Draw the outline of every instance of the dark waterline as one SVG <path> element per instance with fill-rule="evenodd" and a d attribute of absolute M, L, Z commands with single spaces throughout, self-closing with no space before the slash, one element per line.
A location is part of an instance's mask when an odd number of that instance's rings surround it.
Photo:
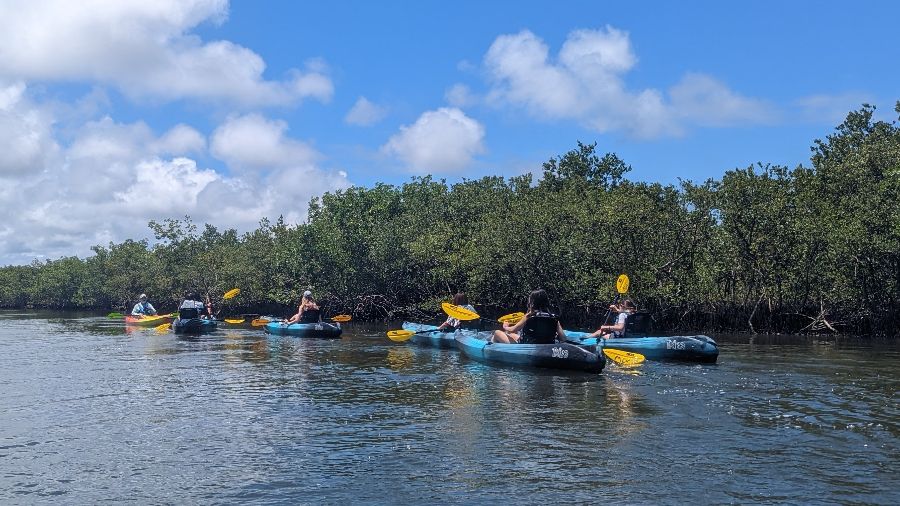
<path fill-rule="evenodd" d="M 850 339 L 715 335 L 722 348 L 718 365 L 648 363 L 632 371 L 609 367 L 599 376 L 492 367 L 467 360 L 457 352 L 425 349 L 387 341 L 383 325 L 346 324 L 344 339 L 333 341 L 270 337 L 251 327 L 227 327 L 208 336 L 186 340 L 148 330 L 128 332 L 120 321 L 62 313 L 0 312 L 0 503 L 95 503 L 109 500 L 143 503 L 529 503 L 829 503 L 900 504 L 900 411 L 897 343 Z"/>

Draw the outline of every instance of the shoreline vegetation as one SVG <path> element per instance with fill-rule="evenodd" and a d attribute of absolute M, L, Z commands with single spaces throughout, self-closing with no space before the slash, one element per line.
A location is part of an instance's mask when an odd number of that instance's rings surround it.
<path fill-rule="evenodd" d="M 814 140 L 810 166 L 787 167 L 764 164 L 726 171 L 721 179 L 665 185 L 625 180 L 630 167 L 614 153 L 596 154 L 596 144 L 577 143 L 577 148 L 544 163 L 541 171 L 510 178 L 491 176 L 451 184 L 421 176 L 399 186 L 378 184 L 371 188 L 353 187 L 312 199 L 307 222 L 297 225 L 263 219 L 257 229 L 243 234 L 206 225 L 200 230 L 188 217 L 149 222 L 157 242 L 127 240 L 92 248 L 95 254 L 0 268 L 0 308 L 24 308 L 129 310 L 140 293 L 149 293 L 156 308 L 173 306 L 191 287 L 213 295 L 238 286 L 242 295 L 226 302 L 226 313 L 285 313 L 294 307 L 305 289 L 311 288 L 329 314 L 348 313 L 361 320 L 438 319 L 441 302 L 464 290 L 483 316 L 494 316 L 523 308 L 525 295 L 536 286 L 546 289 L 567 326 L 597 327 L 616 293 L 614 279 L 623 272 L 631 278 L 629 297 L 653 317 L 655 330 L 786 333 L 832 333 L 900 337 L 900 128 L 896 122 L 874 121 L 874 106 L 863 105 L 823 140 Z"/>

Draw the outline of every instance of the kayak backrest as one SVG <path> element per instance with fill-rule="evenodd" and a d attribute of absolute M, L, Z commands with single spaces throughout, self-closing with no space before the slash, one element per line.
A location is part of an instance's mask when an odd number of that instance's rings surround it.
<path fill-rule="evenodd" d="M 196 308 L 179 308 L 179 319 L 188 319 L 199 318 L 200 314 L 199 310 Z"/>
<path fill-rule="evenodd" d="M 547 313 L 536 313 L 527 319 L 521 333 L 521 343 L 538 344 L 551 344 L 555 343 L 558 322 L 558 318 L 554 315 Z"/>
<path fill-rule="evenodd" d="M 639 312 L 628 315 L 625 327 L 625 337 L 642 337 L 647 335 L 650 329 L 651 318 L 649 313 L 641 313 Z"/>
<path fill-rule="evenodd" d="M 318 323 L 320 320 L 320 309 L 306 309 L 301 316 L 300 323 Z"/>

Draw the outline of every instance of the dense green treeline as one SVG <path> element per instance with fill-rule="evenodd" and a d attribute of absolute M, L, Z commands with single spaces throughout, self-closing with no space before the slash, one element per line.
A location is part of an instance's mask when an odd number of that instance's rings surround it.
<path fill-rule="evenodd" d="M 852 112 L 833 134 L 813 144 L 810 167 L 789 168 L 764 164 L 726 172 L 721 179 L 672 185 L 633 182 L 623 178 L 631 168 L 614 154 L 597 155 L 594 145 L 578 144 L 576 149 L 543 164 L 542 172 L 510 178 L 486 177 L 450 185 L 424 176 L 399 186 L 352 187 L 312 201 L 307 223 L 296 226 L 263 220 L 255 231 L 241 235 L 207 226 L 201 230 L 188 219 L 149 223 L 158 242 L 133 241 L 94 247 L 94 255 L 82 260 L 74 257 L 0 269 L 0 306 L 113 309 L 133 304 L 138 293 L 147 292 L 158 307 L 173 308 L 188 287 L 219 295 L 236 286 L 243 290 L 228 311 L 281 311 L 296 303 L 302 290 L 312 287 L 331 313 L 351 312 L 358 318 L 435 318 L 439 302 L 458 290 L 466 291 L 481 313 L 491 315 L 522 309 L 527 292 L 536 287 L 548 289 L 566 324 L 595 326 L 615 293 L 614 280 L 623 271 L 631 277 L 631 295 L 641 308 L 651 312 L 659 330 L 693 329 L 797 332 L 828 331 L 897 335 L 900 312 L 900 133 L 897 124 L 873 120 L 873 106 Z"/>

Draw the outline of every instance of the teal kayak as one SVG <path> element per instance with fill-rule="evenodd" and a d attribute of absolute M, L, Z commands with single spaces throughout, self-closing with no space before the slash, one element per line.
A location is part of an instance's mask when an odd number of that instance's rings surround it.
<path fill-rule="evenodd" d="M 176 318 L 172 323 L 172 328 L 175 333 L 180 334 L 198 334 L 210 332 L 216 330 L 217 326 L 216 320 L 201 318 L 187 318 L 189 319 Z"/>
<path fill-rule="evenodd" d="M 270 334 L 307 338 L 341 338 L 342 330 L 339 324 L 335 324 L 322 322 L 318 323 L 294 323 L 289 325 L 279 322 L 271 322 L 265 325 L 265 331 Z"/>
<path fill-rule="evenodd" d="M 542 344 L 495 343 L 488 342 L 493 332 L 456 331 L 455 336 L 457 346 L 468 357 L 482 362 L 520 366 L 592 372 L 601 372 L 607 362 L 604 356 L 591 351 L 583 347 L 568 343 Z"/>
<path fill-rule="evenodd" d="M 716 363 L 719 352 L 717 343 L 709 337 L 704 335 L 692 336 L 659 336 L 601 339 L 600 348 L 615 349 L 644 355 L 648 360 L 661 361 L 676 361 L 710 363 Z M 570 331 L 566 329 L 567 342 L 592 349 L 598 347 L 597 338 L 588 338 L 589 332 Z"/>
<path fill-rule="evenodd" d="M 427 346 L 440 348 L 457 349 L 455 337 L 456 332 L 447 332 L 439 330 L 437 326 L 418 323 L 404 322 L 401 328 L 417 333 L 409 338 L 409 341 L 420 346 Z"/>

